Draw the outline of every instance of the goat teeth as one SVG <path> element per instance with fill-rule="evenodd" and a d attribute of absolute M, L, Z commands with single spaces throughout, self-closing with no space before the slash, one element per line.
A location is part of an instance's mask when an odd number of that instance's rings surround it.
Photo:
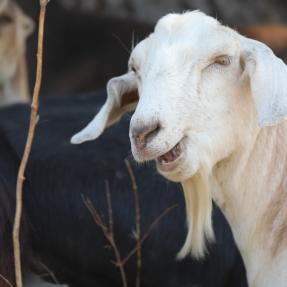
<path fill-rule="evenodd" d="M 169 151 L 158 158 L 158 162 L 163 165 L 166 164 L 170 163 L 176 160 L 181 154 L 181 147 L 179 142 L 176 146 Z"/>

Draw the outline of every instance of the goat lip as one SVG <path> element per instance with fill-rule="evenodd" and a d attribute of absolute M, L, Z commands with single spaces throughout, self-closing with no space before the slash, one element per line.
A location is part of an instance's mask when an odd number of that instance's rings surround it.
<path fill-rule="evenodd" d="M 168 172 L 173 170 L 174 169 L 175 169 L 182 157 L 183 152 L 182 141 L 179 141 L 172 149 L 160 156 L 156 159 L 158 168 L 162 171 L 164 172 Z"/>

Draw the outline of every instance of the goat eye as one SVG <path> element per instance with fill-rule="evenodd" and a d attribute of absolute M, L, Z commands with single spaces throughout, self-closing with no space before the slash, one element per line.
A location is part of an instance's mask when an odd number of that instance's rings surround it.
<path fill-rule="evenodd" d="M 222 66 L 226 66 L 230 65 L 231 61 L 230 57 L 228 56 L 220 56 L 216 58 L 214 62 L 214 64 L 220 65 Z"/>
<path fill-rule="evenodd" d="M 12 17 L 8 15 L 4 14 L 3 14 L 1 15 L 0 16 L 0 25 L 6 25 L 12 23 L 13 21 Z"/>

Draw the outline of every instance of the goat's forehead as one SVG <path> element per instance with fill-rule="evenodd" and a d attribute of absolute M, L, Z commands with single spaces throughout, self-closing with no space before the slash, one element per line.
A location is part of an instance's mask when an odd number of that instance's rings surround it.
<path fill-rule="evenodd" d="M 168 62 L 177 60 L 177 57 L 181 57 L 184 55 L 189 55 L 194 58 L 201 57 L 199 58 L 209 57 L 214 54 L 219 53 L 227 53 L 236 51 L 235 47 L 238 46 L 238 34 L 229 28 L 222 25 L 215 19 L 197 11 L 183 14 L 170 14 L 162 18 L 157 24 L 154 32 L 147 38 L 138 44 L 131 55 L 131 60 L 137 59 L 138 61 L 142 60 L 144 61 L 149 60 L 154 61 L 157 59 L 160 61 L 164 61 L 168 58 Z"/>
<path fill-rule="evenodd" d="M 197 11 L 193 11 L 191 12 L 186 12 L 182 14 L 169 14 L 161 18 L 156 25 L 154 34 L 160 37 L 169 38 L 170 41 L 177 40 L 177 38 L 186 37 L 189 35 L 205 32 L 216 29 L 221 25 L 215 18 L 208 16 L 201 12 Z"/>

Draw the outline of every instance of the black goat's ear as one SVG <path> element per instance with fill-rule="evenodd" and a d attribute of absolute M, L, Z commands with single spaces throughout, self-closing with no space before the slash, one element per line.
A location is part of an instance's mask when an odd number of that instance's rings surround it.
<path fill-rule="evenodd" d="M 72 137 L 71 143 L 75 144 L 79 144 L 89 140 L 93 140 L 100 136 L 103 132 L 105 128 L 112 125 L 120 120 L 123 115 L 127 112 L 134 110 L 137 104 L 138 100 L 138 93 L 136 84 L 136 80 L 133 72 L 129 72 L 119 77 L 112 78 L 107 85 L 107 99 L 105 103 L 102 107 L 99 112 L 89 124 L 81 131 Z"/>

